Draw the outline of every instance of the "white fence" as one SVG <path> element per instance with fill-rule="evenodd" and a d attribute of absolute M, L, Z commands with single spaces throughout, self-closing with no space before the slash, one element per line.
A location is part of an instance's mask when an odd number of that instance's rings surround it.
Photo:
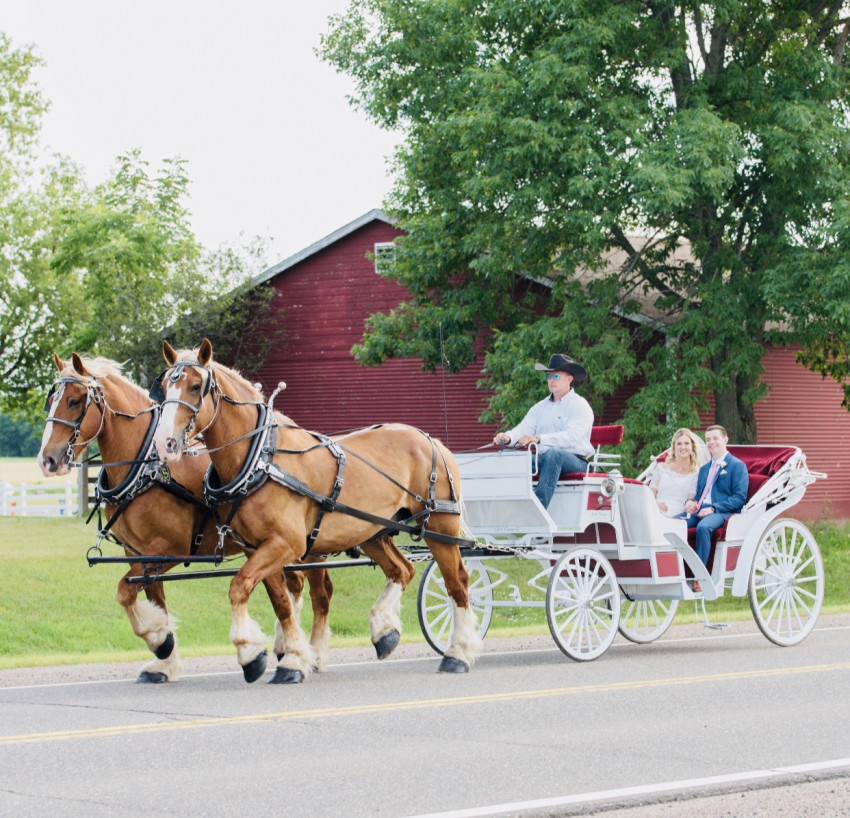
<path fill-rule="evenodd" d="M 72 516 L 78 513 L 78 487 L 76 483 L 65 482 L 57 485 L 27 484 L 14 485 L 7 483 L 0 483 L 0 516 Z"/>

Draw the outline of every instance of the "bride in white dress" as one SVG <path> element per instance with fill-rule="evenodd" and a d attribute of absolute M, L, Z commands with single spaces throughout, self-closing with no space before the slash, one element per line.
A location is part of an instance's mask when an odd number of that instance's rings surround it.
<path fill-rule="evenodd" d="M 683 515 L 685 502 L 693 497 L 695 493 L 699 468 L 709 455 L 701 453 L 706 446 L 693 432 L 685 428 L 680 428 L 674 433 L 669 451 L 665 460 L 657 463 L 649 480 L 648 485 L 655 495 L 659 509 L 665 516 L 672 517 Z"/>

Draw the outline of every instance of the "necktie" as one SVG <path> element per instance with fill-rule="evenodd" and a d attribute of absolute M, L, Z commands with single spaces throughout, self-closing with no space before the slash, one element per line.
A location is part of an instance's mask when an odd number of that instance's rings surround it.
<path fill-rule="evenodd" d="M 716 461 L 712 461 L 712 466 L 703 491 L 699 501 L 699 507 L 702 507 L 709 496 L 718 469 L 718 465 Z"/>

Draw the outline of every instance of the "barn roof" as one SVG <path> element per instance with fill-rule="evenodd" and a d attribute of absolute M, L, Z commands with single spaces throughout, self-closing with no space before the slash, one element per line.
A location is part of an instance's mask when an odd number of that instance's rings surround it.
<path fill-rule="evenodd" d="M 275 277 L 320 251 L 376 220 L 382 221 L 389 224 L 393 222 L 379 209 L 373 209 L 314 243 L 262 272 L 249 283 L 251 287 L 257 286 Z"/>
<path fill-rule="evenodd" d="M 268 268 L 251 280 L 250 287 L 257 286 L 266 282 L 372 222 L 379 220 L 389 225 L 394 224 L 381 209 L 372 209 L 356 219 L 287 258 Z M 655 303 L 660 294 L 655 290 L 633 286 L 627 295 L 640 304 L 640 313 L 628 313 L 615 309 L 624 319 L 637 323 L 647 324 L 657 331 L 664 333 L 672 319 L 657 309 Z M 604 263 L 601 271 L 578 270 L 578 279 L 584 286 L 594 277 L 617 269 L 624 270 L 629 264 L 629 258 L 625 251 L 612 247 L 603 257 Z M 684 243 L 670 256 L 670 263 L 679 264 L 692 258 L 689 245 Z M 646 236 L 628 235 L 629 240 L 640 250 L 651 240 Z M 553 287 L 552 279 L 534 279 L 546 287 Z"/>

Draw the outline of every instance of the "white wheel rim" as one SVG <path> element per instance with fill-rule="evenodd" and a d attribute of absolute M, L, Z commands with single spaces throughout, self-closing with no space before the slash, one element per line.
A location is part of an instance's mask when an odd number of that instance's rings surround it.
<path fill-rule="evenodd" d="M 581 662 L 595 659 L 607 650 L 616 635 L 620 612 L 620 593 L 613 570 L 605 557 L 591 548 L 579 548 L 565 554 L 557 562 L 551 574 L 547 590 L 547 617 L 552 635 L 561 650 L 571 658 Z"/>
<path fill-rule="evenodd" d="M 779 645 L 788 646 L 800 642 L 813 628 L 822 605 L 824 578 L 822 561 L 819 549 L 808 529 L 796 520 L 779 520 L 766 531 L 758 545 L 751 570 L 749 589 L 750 604 L 757 623 L 767 638 Z"/>

